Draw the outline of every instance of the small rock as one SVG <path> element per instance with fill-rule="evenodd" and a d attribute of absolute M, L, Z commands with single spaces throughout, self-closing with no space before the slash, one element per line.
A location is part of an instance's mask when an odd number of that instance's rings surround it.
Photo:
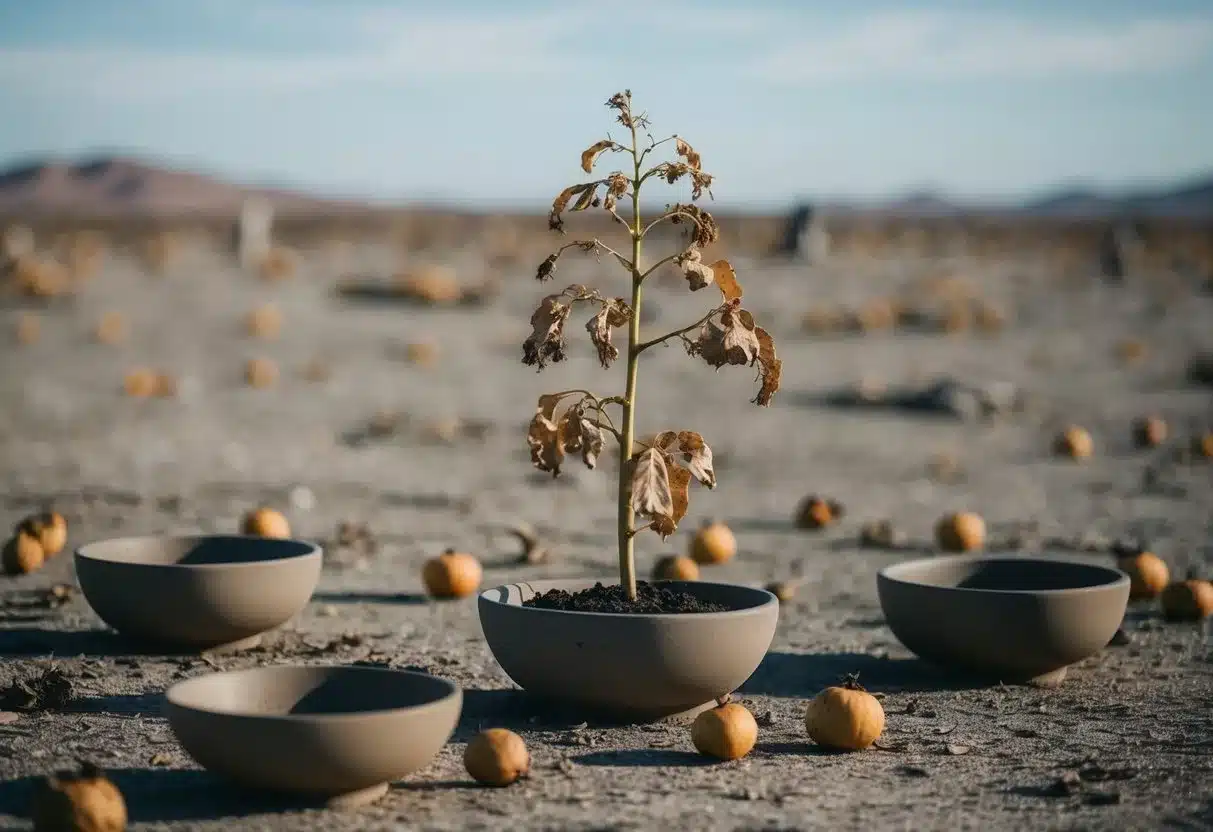
<path fill-rule="evenodd" d="M 300 485 L 295 487 L 290 491 L 289 500 L 292 506 L 297 509 L 303 511 L 310 511 L 315 508 L 317 502 L 313 491 L 305 485 Z"/>
<path fill-rule="evenodd" d="M 956 756 L 965 755 L 969 753 L 971 749 L 971 746 L 956 744 L 946 744 L 946 750 L 949 755 Z"/>

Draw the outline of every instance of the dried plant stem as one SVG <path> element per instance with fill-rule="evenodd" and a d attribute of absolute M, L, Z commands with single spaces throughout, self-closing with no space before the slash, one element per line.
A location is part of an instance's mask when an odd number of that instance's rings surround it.
<path fill-rule="evenodd" d="M 622 429 L 619 444 L 618 535 L 620 579 L 629 600 L 636 600 L 637 596 L 634 547 L 633 511 L 631 503 L 631 473 L 630 466 L 635 434 L 635 414 L 637 390 L 638 361 L 640 353 L 640 312 L 643 278 L 640 268 L 642 235 L 639 190 L 642 179 L 641 166 L 642 155 L 637 148 L 636 129 L 634 123 L 631 127 L 631 151 L 634 163 L 634 176 L 632 182 L 633 217 L 630 232 L 632 246 L 631 259 L 632 287 L 628 342 L 626 387 L 622 407 Z"/>

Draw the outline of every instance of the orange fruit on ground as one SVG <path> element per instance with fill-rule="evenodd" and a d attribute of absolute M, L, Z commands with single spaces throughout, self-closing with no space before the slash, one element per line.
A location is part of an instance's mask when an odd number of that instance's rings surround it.
<path fill-rule="evenodd" d="M 492 786 L 507 786 L 528 773 L 530 766 L 530 756 L 523 739 L 515 733 L 503 728 L 491 728 L 480 732 L 470 741 L 465 749 L 464 762 L 466 770 L 479 783 Z"/>
<path fill-rule="evenodd" d="M 1150 552 L 1142 552 L 1138 554 L 1124 557 L 1118 559 L 1118 568 L 1127 573 L 1131 581 L 1130 597 L 1134 599 L 1155 598 L 1166 588 L 1169 582 L 1169 569 L 1162 559 Z"/>
<path fill-rule="evenodd" d="M 443 599 L 451 599 L 467 597 L 478 590 L 482 577 L 482 568 L 478 560 L 471 554 L 457 552 L 453 549 L 449 549 L 441 554 L 426 561 L 423 568 L 422 578 L 428 593 L 433 597 Z"/>
<path fill-rule="evenodd" d="M 653 580 L 694 581 L 699 579 L 700 572 L 698 564 L 691 557 L 679 555 L 666 555 L 656 562 L 653 572 Z"/>
<path fill-rule="evenodd" d="M 45 560 L 45 555 L 37 538 L 25 531 L 18 531 L 5 544 L 0 557 L 5 573 L 12 575 L 29 574 L 41 568 Z"/>
<path fill-rule="evenodd" d="M 703 523 L 691 540 L 689 555 L 699 565 L 718 565 L 731 560 L 736 554 L 737 546 L 736 537 L 727 525 L 720 521 L 710 520 Z"/>
<path fill-rule="evenodd" d="M 757 741 L 758 729 L 757 722 L 749 710 L 739 703 L 730 702 L 707 710 L 699 714 L 693 722 L 691 731 L 693 744 L 701 754 L 723 760 L 734 760 L 745 756 L 752 750 Z"/>
<path fill-rule="evenodd" d="M 948 552 L 967 552 L 979 550 L 985 545 L 986 526 L 982 516 L 971 512 L 961 512 L 944 515 L 937 523 L 935 530 L 937 542 L 941 549 Z"/>
<path fill-rule="evenodd" d="M 1093 453 L 1093 441 L 1089 433 L 1079 426 L 1071 425 L 1061 432 L 1055 441 L 1054 446 L 1055 453 L 1076 460 L 1088 459 Z"/>
<path fill-rule="evenodd" d="M 291 538 L 291 531 L 289 523 L 284 515 L 276 510 L 265 506 L 257 508 L 245 515 L 241 528 L 243 534 L 268 538 L 287 539 Z"/>

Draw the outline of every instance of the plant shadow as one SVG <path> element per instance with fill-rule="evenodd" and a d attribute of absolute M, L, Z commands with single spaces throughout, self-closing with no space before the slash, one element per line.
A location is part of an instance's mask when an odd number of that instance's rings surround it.
<path fill-rule="evenodd" d="M 585 722 L 582 716 L 563 706 L 529 694 L 522 689 L 470 689 L 463 692 L 462 712 L 453 739 L 457 741 L 465 741 L 482 730 L 492 727 L 502 727 L 514 729 L 540 729 L 555 730 L 568 729 Z"/>
<path fill-rule="evenodd" d="M 713 765 L 719 762 L 694 752 L 668 749 L 622 749 L 618 750 L 590 752 L 570 759 L 578 765 L 609 767 L 701 767 Z"/>
<path fill-rule="evenodd" d="M 812 696 L 824 688 L 836 684 L 848 674 L 858 673 L 861 684 L 872 692 L 918 692 L 970 690 L 988 687 L 998 684 L 991 680 L 936 666 L 917 658 L 886 658 L 859 653 L 796 654 L 770 651 L 758 668 L 738 691 L 743 694 L 800 698 Z"/>
<path fill-rule="evenodd" d="M 826 756 L 844 753 L 831 750 L 810 742 L 800 741 L 787 741 L 783 742 L 759 742 L 753 749 L 760 754 L 776 756 L 787 755 L 802 757 L 807 755 L 814 756 Z"/>
<path fill-rule="evenodd" d="M 0 656 L 33 656 L 52 655 L 60 657 L 72 657 L 81 655 L 104 656 L 160 656 L 186 654 L 190 651 L 175 651 L 128 638 L 108 629 L 78 630 L 56 630 L 28 627 L 0 629 Z"/>
<path fill-rule="evenodd" d="M 232 819 L 261 814 L 279 814 L 323 806 L 319 801 L 244 788 L 205 771 L 155 768 L 151 769 L 113 769 L 105 772 L 123 794 L 128 810 L 130 823 L 157 823 Z M 19 779 L 0 782 L 0 816 L 26 817 L 42 777 L 25 777 Z"/>
<path fill-rule="evenodd" d="M 339 592 L 316 592 L 311 598 L 311 603 L 338 604 L 375 603 L 405 605 L 427 605 L 433 600 L 422 594 L 414 593 Z"/>

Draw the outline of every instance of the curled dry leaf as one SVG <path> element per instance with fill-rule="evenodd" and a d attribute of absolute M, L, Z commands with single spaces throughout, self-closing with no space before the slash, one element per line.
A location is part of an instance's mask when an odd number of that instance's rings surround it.
<path fill-rule="evenodd" d="M 683 139 L 677 136 L 675 146 L 677 155 L 686 159 L 686 163 L 694 170 L 701 170 L 701 158 L 699 153 Z"/>
<path fill-rule="evenodd" d="M 772 338 L 767 331 L 760 327 L 756 327 L 755 331 L 759 344 L 759 352 L 756 360 L 759 366 L 759 375 L 761 382 L 760 390 L 752 401 L 760 406 L 768 406 L 780 386 L 782 361 L 776 357 L 775 345 Z"/>
<path fill-rule="evenodd" d="M 602 451 L 604 439 L 602 430 L 594 420 L 586 416 L 584 408 L 584 398 L 579 404 L 569 409 L 559 421 L 558 426 L 559 439 L 563 452 L 567 454 L 580 453 L 583 461 L 589 469 L 595 469 L 598 456 Z"/>
<path fill-rule="evenodd" d="M 718 368 L 727 364 L 743 366 L 751 364 L 758 356 L 760 347 L 752 315 L 734 302 L 721 311 L 718 323 L 711 318 L 703 324 L 697 340 L 689 343 L 688 348 L 692 355 L 699 355 L 711 366 Z"/>
<path fill-rule="evenodd" d="M 565 342 L 563 329 L 571 311 L 571 302 L 566 302 L 562 294 L 546 296 L 531 317 L 533 332 L 523 343 L 523 363 L 529 366 L 537 366 L 540 370 L 549 362 L 561 362 L 565 357 Z"/>
<path fill-rule="evenodd" d="M 553 201 L 549 219 L 549 226 L 551 230 L 563 231 L 563 221 L 560 215 L 569 208 L 569 204 L 575 196 L 579 197 L 578 204 L 584 200 L 588 203 L 593 200 L 593 193 L 599 183 L 591 182 L 570 186 L 561 191 Z"/>
<path fill-rule="evenodd" d="M 628 191 L 630 181 L 622 172 L 616 172 L 611 174 L 606 180 L 607 191 L 604 201 L 604 208 L 609 211 L 613 211 L 616 206 L 618 198 L 625 195 Z"/>
<path fill-rule="evenodd" d="M 674 510 L 669 467 L 664 453 L 656 448 L 649 448 L 644 451 L 634 460 L 631 487 L 631 505 L 636 514 L 652 518 L 669 518 L 673 516 Z"/>
<path fill-rule="evenodd" d="M 693 204 L 674 204 L 668 208 L 665 215 L 669 220 L 671 224 L 677 225 L 687 221 L 694 222 L 695 228 L 692 237 L 692 245 L 701 248 L 707 247 L 719 239 L 719 229 L 713 217 L 698 206 Z"/>
<path fill-rule="evenodd" d="M 688 470 L 699 482 L 711 489 L 716 486 L 716 479 L 713 468 L 713 455 L 710 448 L 699 433 L 691 431 L 681 431 L 676 436 L 676 449 L 682 453 Z"/>
<path fill-rule="evenodd" d="M 622 297 L 603 302 L 598 312 L 587 323 L 586 328 L 597 351 L 602 368 L 608 368 L 613 360 L 618 359 L 619 351 L 611 342 L 611 330 L 626 325 L 631 317 L 631 310 Z"/>
<path fill-rule="evenodd" d="M 528 429 L 527 442 L 530 448 L 532 462 L 538 470 L 552 473 L 554 477 L 559 475 L 561 464 L 564 458 L 564 451 L 560 438 L 560 431 L 556 421 L 555 410 L 562 396 L 554 394 L 547 394 L 539 397 L 537 409 Z"/>
<path fill-rule="evenodd" d="M 689 486 L 692 474 L 686 469 L 680 466 L 667 464 L 672 510 L 669 515 L 656 517 L 649 527 L 665 540 L 676 531 L 678 525 L 685 516 L 689 506 Z"/>
<path fill-rule="evenodd" d="M 584 172 L 588 174 L 592 173 L 593 166 L 599 155 L 606 150 L 614 147 L 615 143 L 609 140 L 601 140 L 592 145 L 581 153 L 581 167 Z"/>

